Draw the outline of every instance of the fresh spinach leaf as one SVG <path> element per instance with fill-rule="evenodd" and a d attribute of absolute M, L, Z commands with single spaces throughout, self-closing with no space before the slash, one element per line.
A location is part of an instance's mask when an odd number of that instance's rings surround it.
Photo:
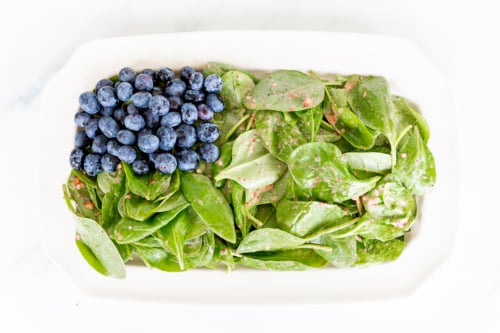
<path fill-rule="evenodd" d="M 258 229 L 251 232 L 242 240 L 237 249 L 237 253 L 245 253 L 263 251 L 272 251 L 281 249 L 292 248 L 303 244 L 307 241 L 303 239 L 281 230 L 269 228 L 265 228 L 261 229 Z"/>
<path fill-rule="evenodd" d="M 324 85 L 322 81 L 311 77 L 302 72 L 293 70 L 280 70 L 270 74 L 255 85 L 255 89 L 248 94 L 244 102 L 246 108 L 260 110 L 270 110 L 286 112 L 305 110 L 313 107 L 321 103 L 324 98 Z"/>
<path fill-rule="evenodd" d="M 246 200 L 245 204 L 249 207 L 273 203 L 274 204 L 284 197 L 286 192 L 287 184 L 290 180 L 290 176 L 288 170 L 284 175 L 274 183 L 267 185 L 263 187 L 252 189 L 246 189 L 246 194 L 245 196 Z"/>
<path fill-rule="evenodd" d="M 357 243 L 357 256 L 356 265 L 362 265 L 392 261 L 398 258 L 401 254 L 405 246 L 404 240 L 394 239 L 384 242 L 378 240 L 368 239 Z"/>
<path fill-rule="evenodd" d="M 188 214 L 186 210 L 184 210 L 176 216 L 173 221 L 172 221 L 157 231 L 153 236 L 161 241 L 162 246 L 170 253 L 174 254 L 181 270 L 185 270 L 184 257 L 184 251 L 183 251 L 185 239 L 185 235 L 188 228 L 189 223 Z"/>
<path fill-rule="evenodd" d="M 189 223 L 185 236 L 186 241 L 200 237 L 202 235 L 207 232 L 208 228 L 201 217 L 195 211 L 191 206 L 187 208 L 187 210 Z"/>
<path fill-rule="evenodd" d="M 144 198 L 148 200 L 155 200 L 163 194 L 167 193 L 169 189 L 171 177 L 163 174 L 158 171 L 151 172 L 149 175 L 139 176 L 134 173 L 130 165 L 126 163 L 122 163 L 123 169 L 125 173 L 127 182 L 127 189 L 134 194 Z"/>
<path fill-rule="evenodd" d="M 161 248 L 145 247 L 134 245 L 134 251 L 142 260 L 150 268 L 154 267 L 154 268 L 169 272 L 178 272 L 182 271 L 182 270 L 176 260 L 174 255 L 168 253 L 165 249 Z"/>
<path fill-rule="evenodd" d="M 182 173 L 181 178 L 181 187 L 183 194 L 196 212 L 203 220 L 208 227 L 216 234 L 225 240 L 232 243 L 236 242 L 236 235 L 234 227 L 234 220 L 232 210 L 222 194 L 212 183 L 206 176 L 189 173 Z"/>
<path fill-rule="evenodd" d="M 340 239 L 335 238 L 330 234 L 326 234 L 313 241 L 313 243 L 323 245 L 331 248 L 331 251 L 319 250 L 314 251 L 334 266 L 340 268 L 353 266 L 357 258 L 357 251 L 356 240 L 355 236 L 348 237 Z"/>
<path fill-rule="evenodd" d="M 234 181 L 231 181 L 231 189 L 232 189 L 231 193 L 232 201 L 231 199 L 235 222 L 241 232 L 243 237 L 247 235 L 253 223 L 248 219 L 246 211 L 245 201 L 245 189 L 241 185 Z"/>
<path fill-rule="evenodd" d="M 226 110 L 231 109 L 238 109 L 242 107 L 242 103 L 244 99 L 248 92 L 254 89 L 255 85 L 251 77 L 243 72 L 232 70 L 225 73 L 221 76 L 223 83 L 222 89 L 220 93 L 224 100 Z"/>
<path fill-rule="evenodd" d="M 347 162 L 352 169 L 367 172 L 383 174 L 390 172 L 392 164 L 391 157 L 389 154 L 387 154 L 376 152 L 350 152 L 343 154 Z"/>
<path fill-rule="evenodd" d="M 102 227 L 94 220 L 87 218 L 78 217 L 75 219 L 76 223 L 76 235 L 77 245 L 80 251 L 89 264 L 100 273 L 115 278 L 125 278 L 126 274 L 124 263 L 117 249 Z"/>
<path fill-rule="evenodd" d="M 299 119 L 298 125 L 302 132 L 307 138 L 309 142 L 315 142 L 323 117 L 323 109 L 322 104 L 318 104 L 318 105 L 312 108 L 305 110 L 286 114 L 293 115 Z"/>
<path fill-rule="evenodd" d="M 204 76 L 209 76 L 207 75 L 215 74 L 221 76 L 221 77 L 226 73 L 230 71 L 237 71 L 243 73 L 251 78 L 254 82 L 258 82 L 258 80 L 254 74 L 247 71 L 244 71 L 235 66 L 218 62 L 209 62 L 204 66 L 203 71 Z"/>
<path fill-rule="evenodd" d="M 248 267 L 267 270 L 271 269 L 274 270 L 304 270 L 312 267 L 315 268 L 320 268 L 326 266 L 328 262 L 312 250 L 308 249 L 296 249 L 292 250 L 288 250 L 269 252 L 262 252 L 251 254 L 247 254 L 241 257 L 238 263 Z"/>
<path fill-rule="evenodd" d="M 401 124 L 400 127 L 405 127 L 409 125 L 417 125 L 419 129 L 420 133 L 425 144 L 428 142 L 430 135 L 430 131 L 428 123 L 425 119 L 419 112 L 412 108 L 404 98 L 400 96 L 392 96 L 392 101 L 396 109 L 396 115 L 399 123 Z"/>

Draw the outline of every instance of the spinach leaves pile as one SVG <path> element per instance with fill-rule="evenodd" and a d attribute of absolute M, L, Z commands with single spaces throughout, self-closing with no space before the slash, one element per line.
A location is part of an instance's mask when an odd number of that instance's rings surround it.
<path fill-rule="evenodd" d="M 125 276 L 125 263 L 137 255 L 147 266 L 171 272 L 182 271 L 197 267 L 215 268 L 225 266 L 230 270 L 238 265 L 259 269 L 298 270 L 328 266 L 345 267 L 390 261 L 399 257 L 405 246 L 404 237 L 415 221 L 417 213 L 417 198 L 434 185 L 436 176 L 433 156 L 427 146 L 429 128 L 424 118 L 403 97 L 391 95 L 387 81 L 383 77 L 351 75 L 320 78 L 317 74 L 290 70 L 280 70 L 261 77 L 225 64 L 210 63 L 204 68 L 205 76 L 214 73 L 222 76 L 226 110 L 215 117 L 221 133 L 217 143 L 221 152 L 220 159 L 214 164 L 202 164 L 194 173 L 175 171 L 171 176 L 158 173 L 138 177 L 125 162 L 115 173 L 102 173 L 93 178 L 73 169 L 63 189 L 68 206 L 76 216 L 76 243 L 83 256 L 94 269 L 105 275 L 121 278 Z"/>

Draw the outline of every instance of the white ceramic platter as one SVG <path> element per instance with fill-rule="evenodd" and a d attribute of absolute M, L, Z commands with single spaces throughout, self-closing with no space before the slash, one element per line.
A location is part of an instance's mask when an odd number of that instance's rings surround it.
<path fill-rule="evenodd" d="M 412 293 L 428 279 L 451 253 L 457 219 L 458 181 L 455 125 L 446 79 L 415 45 L 405 40 L 381 36 L 327 32 L 312 32 L 228 31 L 224 32 L 181 33 L 127 37 L 95 41 L 82 46 L 67 63 L 47 84 L 43 93 L 41 120 L 41 187 L 43 245 L 48 256 L 64 270 L 86 294 L 100 297 L 180 303 L 222 303 L 241 304 L 262 303 L 333 302 L 401 297 Z M 95 272 L 81 256 L 74 242 L 74 224 L 72 216 L 64 202 L 61 187 L 70 172 L 68 155 L 72 148 L 75 128 L 72 120 L 78 106 L 78 97 L 81 92 L 92 89 L 99 79 L 116 74 L 120 68 L 127 66 L 139 69 L 165 66 L 177 69 L 185 65 L 201 67 L 208 61 L 224 62 L 246 69 L 264 70 L 283 69 L 315 70 L 320 73 L 363 74 L 382 75 L 388 79 L 393 92 L 406 97 L 418 106 L 430 124 L 431 134 L 429 145 L 435 156 L 438 180 L 434 189 L 424 199 L 407 247 L 400 258 L 395 262 L 363 268 L 341 269 L 330 268 L 298 272 L 281 272 L 238 269 L 230 273 L 220 270 L 194 270 L 182 273 L 170 273 L 150 269 L 140 265 L 127 265 L 127 279 L 119 280 L 102 276 Z"/>

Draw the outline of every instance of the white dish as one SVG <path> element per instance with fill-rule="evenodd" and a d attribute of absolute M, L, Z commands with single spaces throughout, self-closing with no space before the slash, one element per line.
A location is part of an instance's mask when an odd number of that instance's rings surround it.
<path fill-rule="evenodd" d="M 230 31 L 224 32 L 181 33 L 127 37 L 95 41 L 82 46 L 45 87 L 42 102 L 41 133 L 42 225 L 44 249 L 49 257 L 64 269 L 85 293 L 93 296 L 184 303 L 261 303 L 332 302 L 401 297 L 414 292 L 445 260 L 451 253 L 457 219 L 458 185 L 455 123 L 445 78 L 414 44 L 401 39 L 371 35 L 325 32 L 311 32 Z M 81 256 L 74 243 L 74 220 L 63 199 L 61 187 L 70 172 L 68 154 L 72 148 L 74 132 L 73 117 L 77 107 L 79 94 L 92 88 L 99 79 L 115 74 L 121 67 L 152 68 L 166 66 L 178 69 L 184 65 L 201 66 L 208 61 L 220 61 L 248 69 L 313 69 L 320 73 L 367 74 L 382 75 L 390 81 L 392 92 L 406 97 L 417 105 L 430 124 L 431 134 L 429 145 L 435 156 L 437 171 L 437 185 L 424 199 L 408 244 L 401 257 L 395 262 L 363 268 L 341 269 L 330 268 L 300 272 L 281 272 L 238 269 L 228 274 L 221 270 L 194 270 L 182 273 L 170 273 L 154 270 L 138 265 L 127 265 L 127 279 L 121 280 L 104 277 L 94 271 Z"/>

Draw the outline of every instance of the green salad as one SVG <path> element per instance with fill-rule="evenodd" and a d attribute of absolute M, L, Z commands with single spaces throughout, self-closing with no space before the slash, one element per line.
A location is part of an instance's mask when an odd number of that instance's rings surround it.
<path fill-rule="evenodd" d="M 138 176 L 127 163 L 121 162 L 115 172 L 102 172 L 92 177 L 83 171 L 73 170 L 63 188 L 65 200 L 76 218 L 76 245 L 85 259 L 97 271 L 110 277 L 125 278 L 125 264 L 130 261 L 143 261 L 146 266 L 170 272 L 178 272 L 201 267 L 235 269 L 242 267 L 270 270 L 299 270 L 328 267 L 340 268 L 392 261 L 400 256 L 405 246 L 405 236 L 416 222 L 418 197 L 434 186 L 436 176 L 434 159 L 428 147 L 429 127 L 422 115 L 405 98 L 391 94 L 387 80 L 380 76 L 343 75 L 321 75 L 293 70 L 280 70 L 268 73 L 252 72 L 221 63 L 208 63 L 203 69 L 203 75 L 218 74 L 224 83 L 220 92 L 225 105 L 224 112 L 215 113 L 213 121 L 221 132 L 215 143 L 221 152 L 214 164 L 201 161 L 195 171 L 176 170 L 170 175 L 156 171 Z"/>

